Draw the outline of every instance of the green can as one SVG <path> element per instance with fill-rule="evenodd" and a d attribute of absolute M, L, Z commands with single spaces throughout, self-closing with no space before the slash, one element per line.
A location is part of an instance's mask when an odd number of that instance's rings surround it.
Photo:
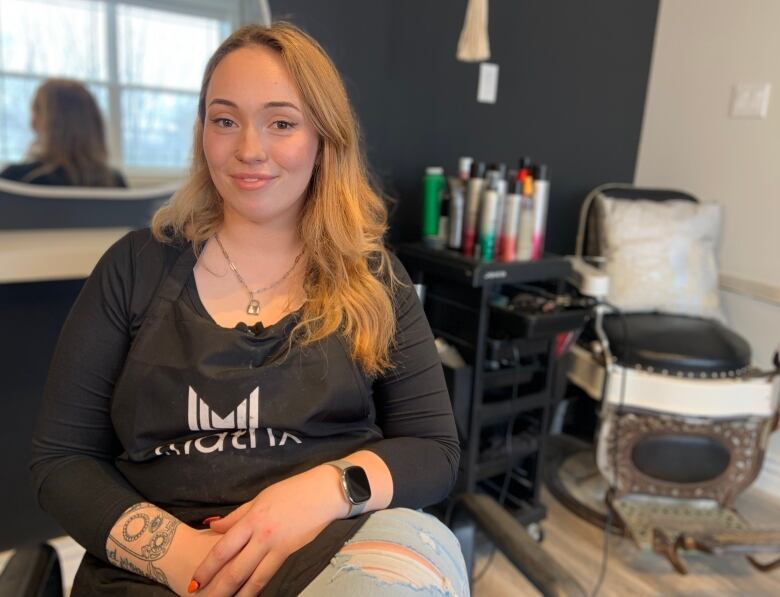
<path fill-rule="evenodd" d="M 439 167 L 427 167 L 425 173 L 423 180 L 423 198 L 422 205 L 423 209 L 422 218 L 422 236 L 424 241 L 430 243 L 436 243 L 438 239 L 439 227 L 439 222 L 441 207 L 441 197 L 446 185 L 446 181 L 443 168 Z"/>

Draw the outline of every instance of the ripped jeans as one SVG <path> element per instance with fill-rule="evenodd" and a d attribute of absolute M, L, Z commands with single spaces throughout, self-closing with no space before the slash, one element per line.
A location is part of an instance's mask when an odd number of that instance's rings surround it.
<path fill-rule="evenodd" d="M 368 520 L 332 559 L 329 564 L 301 593 L 299 597 L 321 597 L 335 595 L 346 597 L 389 597 L 420 596 L 466 597 L 470 596 L 467 570 L 458 540 L 447 527 L 432 515 L 403 507 L 374 512 Z"/>

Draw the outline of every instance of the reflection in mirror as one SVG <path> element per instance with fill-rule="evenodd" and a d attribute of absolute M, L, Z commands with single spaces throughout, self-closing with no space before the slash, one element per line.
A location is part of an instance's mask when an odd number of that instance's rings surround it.
<path fill-rule="evenodd" d="M 0 177 L 26 183 L 42 185 L 91 187 L 127 187 L 123 175 L 109 167 L 103 120 L 94 97 L 82 83 L 71 79 L 53 78 L 44 81 L 36 91 L 32 102 L 30 127 L 35 134 L 27 152 L 26 161 L 8 166 L 0 172 Z"/>
<path fill-rule="evenodd" d="M 31 108 L 36 91 L 46 79 L 67 78 L 83 83 L 95 99 L 104 118 L 110 162 L 115 168 L 127 173 L 131 183 L 152 177 L 158 183 L 180 177 L 188 161 L 200 79 L 207 59 L 232 27 L 233 19 L 229 3 L 158 1 L 155 8 L 139 6 L 131 0 L 0 0 L 0 168 L 28 160 L 36 140 L 31 125 Z"/>

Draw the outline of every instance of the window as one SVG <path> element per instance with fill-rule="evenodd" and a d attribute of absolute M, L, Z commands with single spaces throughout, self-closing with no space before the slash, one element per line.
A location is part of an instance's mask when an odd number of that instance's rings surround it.
<path fill-rule="evenodd" d="M 199 88 L 204 67 L 209 57 L 238 21 L 236 2 L 210 2 L 206 0 L 159 0 L 155 2 L 137 0 L 0 0 L 0 163 L 22 160 L 32 138 L 30 127 L 30 105 L 36 88 L 47 77 L 66 77 L 83 81 L 94 94 L 103 113 L 113 162 L 128 170 L 182 170 L 188 163 Z"/>

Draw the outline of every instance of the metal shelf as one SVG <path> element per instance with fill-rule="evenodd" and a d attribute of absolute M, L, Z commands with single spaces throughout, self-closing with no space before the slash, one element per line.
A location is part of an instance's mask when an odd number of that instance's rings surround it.
<path fill-rule="evenodd" d="M 520 395 L 515 401 L 510 398 L 493 402 L 482 403 L 479 416 L 480 421 L 484 424 L 489 424 L 507 420 L 513 415 L 524 412 L 545 407 L 550 400 L 548 389 L 542 391 L 531 394 L 526 394 Z"/>
<path fill-rule="evenodd" d="M 539 367 L 535 365 L 513 367 L 503 368 L 492 371 L 485 371 L 483 374 L 483 388 L 487 390 L 528 383 L 539 370 Z"/>
<path fill-rule="evenodd" d="M 431 248 L 422 243 L 404 244 L 398 253 L 403 262 L 427 271 L 435 271 L 437 275 L 468 284 L 474 288 L 492 284 L 506 284 L 566 279 L 572 271 L 570 263 L 563 257 L 548 255 L 537 261 L 486 262 L 465 256 L 455 251 Z"/>
<path fill-rule="evenodd" d="M 512 451 L 510 455 L 503 455 L 494 457 L 489 459 L 481 460 L 477 463 L 477 479 L 482 480 L 506 473 L 508 468 L 513 468 L 519 461 L 535 453 L 539 447 L 539 438 L 538 434 L 534 435 L 527 433 L 520 433 L 512 437 Z"/>

